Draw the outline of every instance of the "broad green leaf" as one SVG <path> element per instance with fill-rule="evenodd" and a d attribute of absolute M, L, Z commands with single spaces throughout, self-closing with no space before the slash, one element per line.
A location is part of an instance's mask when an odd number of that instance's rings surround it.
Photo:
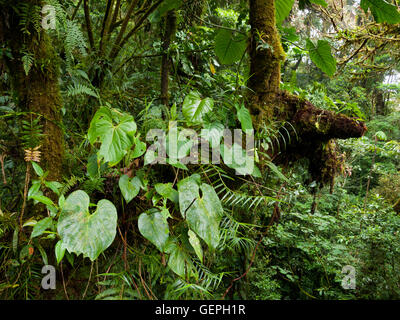
<path fill-rule="evenodd" d="M 217 34 L 215 40 L 215 53 L 219 59 L 222 64 L 231 64 L 240 60 L 245 52 L 247 44 L 247 38 L 245 35 L 225 29 L 221 29 Z"/>
<path fill-rule="evenodd" d="M 34 226 L 32 231 L 31 238 L 34 238 L 41 235 L 48 229 L 52 227 L 53 221 L 51 217 L 47 217 L 37 222 Z"/>
<path fill-rule="evenodd" d="M 31 163 L 34 170 L 39 177 L 42 177 L 44 173 L 43 169 L 35 162 L 32 161 Z"/>
<path fill-rule="evenodd" d="M 32 199 L 44 204 L 47 205 L 55 206 L 51 199 L 45 196 L 37 194 L 35 194 L 31 196 L 30 195 L 29 199 Z"/>
<path fill-rule="evenodd" d="M 289 15 L 294 3 L 294 0 L 275 0 L 276 16 L 276 22 L 278 25 L 282 24 L 282 23 L 287 17 Z"/>
<path fill-rule="evenodd" d="M 37 221 L 31 218 L 27 220 L 23 225 L 23 227 L 32 226 L 32 227 L 37 224 Z"/>
<path fill-rule="evenodd" d="M 39 190 L 40 190 L 41 184 L 39 180 L 35 180 L 32 182 L 32 186 L 29 188 L 28 193 L 28 199 L 32 196 L 36 194 L 41 194 Z"/>
<path fill-rule="evenodd" d="M 91 144 L 93 144 L 99 139 L 101 146 L 99 152 L 99 157 L 103 159 L 104 162 L 109 162 L 109 166 L 113 166 L 120 162 L 127 152 L 133 145 L 134 139 L 134 135 L 136 131 L 136 124 L 132 116 L 124 113 L 121 113 L 115 110 L 111 110 L 105 107 L 101 107 L 96 113 L 93 119 L 92 119 L 88 133 L 88 137 Z"/>
<path fill-rule="evenodd" d="M 41 255 L 42 259 L 44 265 L 48 265 L 48 257 L 44 249 L 40 244 L 36 242 L 36 244 L 35 244 L 39 251 Z"/>
<path fill-rule="evenodd" d="M 400 23 L 400 13 L 395 5 L 391 4 L 384 0 L 361 0 L 360 4 L 362 9 L 367 13 L 369 8 L 376 22 L 381 23 L 385 22 L 389 24 L 395 24 Z"/>
<path fill-rule="evenodd" d="M 166 162 L 172 166 L 177 168 L 180 169 L 184 170 L 188 170 L 187 166 L 184 164 L 174 159 L 167 159 L 167 161 Z"/>
<path fill-rule="evenodd" d="M 324 40 L 318 40 L 317 45 L 316 45 L 309 39 L 307 39 L 307 43 L 306 47 L 309 52 L 310 57 L 314 64 L 329 76 L 333 76 L 336 71 L 336 62 L 335 58 L 331 55 L 331 48 L 328 41 Z"/>
<path fill-rule="evenodd" d="M 326 7 L 329 5 L 323 0 L 310 0 L 310 2 L 315 4 L 320 5 L 324 7 Z"/>
<path fill-rule="evenodd" d="M 196 235 L 196 234 L 191 230 L 188 231 L 189 241 L 190 243 L 194 249 L 196 254 L 197 255 L 201 262 L 203 262 L 203 252 L 200 241 Z"/>
<path fill-rule="evenodd" d="M 117 220 L 117 212 L 115 207 L 110 201 L 102 199 L 98 202 L 96 211 L 92 214 L 89 213 L 89 206 L 90 200 L 88 195 L 81 189 L 70 194 L 66 200 L 58 222 L 57 229 L 64 246 L 70 253 L 74 252 L 78 255 L 82 253 L 84 257 L 88 257 L 93 261 L 106 249 L 110 246 L 114 239 L 116 234 Z"/>
<path fill-rule="evenodd" d="M 203 116 L 209 112 L 213 109 L 214 101 L 210 98 L 202 99 L 199 93 L 195 91 L 191 91 L 185 98 L 183 103 L 182 112 L 186 120 L 190 123 L 198 124 L 203 122 Z"/>
<path fill-rule="evenodd" d="M 65 199 L 64 195 L 61 195 L 58 200 L 58 204 L 60 209 L 62 209 L 65 203 Z"/>
<path fill-rule="evenodd" d="M 163 183 L 159 183 L 155 185 L 155 187 L 156 191 L 163 197 L 175 203 L 178 203 L 179 199 L 179 195 L 177 190 L 176 190 L 172 187 L 172 183 L 168 183 L 162 184 Z"/>
<path fill-rule="evenodd" d="M 63 258 L 66 250 L 61 240 L 59 240 L 56 245 L 55 248 L 55 254 L 57 262 L 57 264 L 59 264 Z"/>
<path fill-rule="evenodd" d="M 246 107 L 243 106 L 238 110 L 237 114 L 238 118 L 241 123 L 242 130 L 245 132 L 247 131 L 245 130 L 253 130 L 252 119 L 249 111 Z"/>
<path fill-rule="evenodd" d="M 132 158 L 134 159 L 139 157 L 143 155 L 146 151 L 146 143 L 145 143 L 141 141 L 137 138 L 136 140 L 135 138 L 135 147 L 131 157 Z"/>
<path fill-rule="evenodd" d="M 119 180 L 119 187 L 123 196 L 127 203 L 128 203 L 139 194 L 140 188 L 142 184 L 140 179 L 138 178 L 140 177 L 135 177 L 131 179 L 127 175 L 123 175 Z"/>
<path fill-rule="evenodd" d="M 59 193 L 60 188 L 62 188 L 62 184 L 56 181 L 45 181 L 45 185 L 55 193 L 55 194 L 60 195 L 60 191 Z"/>
<path fill-rule="evenodd" d="M 169 229 L 167 221 L 161 213 L 157 210 L 151 210 L 140 215 L 138 221 L 138 227 L 141 234 L 147 239 L 151 242 L 162 252 L 164 252 L 165 246 L 167 242 L 169 235 Z"/>
<path fill-rule="evenodd" d="M 186 279 L 192 276 L 198 277 L 197 275 L 192 262 L 188 254 L 179 246 L 173 243 L 170 247 L 170 255 L 168 263 L 168 267 L 175 273 L 181 277 Z"/>
<path fill-rule="evenodd" d="M 200 182 L 197 175 L 194 175 L 178 182 L 179 202 L 181 214 L 186 220 L 190 228 L 207 243 L 210 248 L 216 248 L 220 240 L 219 225 L 223 213 L 223 209 L 220 200 L 212 186 Z M 200 189 L 202 193 L 202 197 L 200 197 Z"/>
<path fill-rule="evenodd" d="M 299 8 L 302 10 L 304 10 L 306 6 L 311 6 L 311 2 L 312 3 L 323 6 L 323 7 L 327 7 L 329 5 L 323 0 L 299 0 Z"/>

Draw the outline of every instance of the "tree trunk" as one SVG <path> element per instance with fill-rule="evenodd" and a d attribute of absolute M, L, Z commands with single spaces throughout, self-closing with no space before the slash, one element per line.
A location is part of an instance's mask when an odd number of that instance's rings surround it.
<path fill-rule="evenodd" d="M 273 109 L 278 95 L 281 77 L 280 70 L 280 64 L 284 59 L 285 54 L 280 42 L 279 36 L 276 28 L 275 9 L 275 5 L 273 0 L 250 0 L 250 23 L 251 27 L 250 68 L 250 77 L 248 85 L 253 92 L 250 96 L 249 105 L 250 113 L 256 117 L 257 123 L 268 122 L 273 120 L 274 111 Z"/>
<path fill-rule="evenodd" d="M 63 131 L 61 127 L 61 117 L 60 110 L 62 105 L 59 85 L 58 81 L 59 73 L 57 62 L 58 58 L 49 38 L 44 29 L 36 30 L 32 22 L 24 26 L 21 17 L 14 10 L 10 1 L 3 5 L 0 22 L 0 40 L 10 48 L 12 53 L 12 58 L 5 61 L 8 68 L 12 89 L 16 96 L 16 104 L 20 111 L 31 112 L 42 117 L 42 132 L 44 136 L 41 141 L 42 163 L 43 168 L 49 171 L 48 179 L 57 180 L 61 179 L 64 147 Z M 29 14 L 35 15 L 35 10 L 42 8 L 42 1 L 36 0 L 24 0 L 23 2 L 29 6 Z M 24 69 L 22 59 L 28 52 L 33 58 L 29 71 Z M 23 31 L 23 26 L 29 33 Z"/>
<path fill-rule="evenodd" d="M 165 31 L 163 37 L 162 50 L 163 50 L 161 70 L 161 99 L 162 103 L 166 106 L 168 105 L 169 95 L 169 75 L 171 60 L 168 51 L 170 44 L 172 40 L 175 35 L 176 29 L 176 14 L 174 10 L 172 10 L 167 13 L 165 27 Z"/>

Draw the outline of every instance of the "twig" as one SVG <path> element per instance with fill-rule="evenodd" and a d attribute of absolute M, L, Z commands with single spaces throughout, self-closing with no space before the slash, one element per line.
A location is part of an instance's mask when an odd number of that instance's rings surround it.
<path fill-rule="evenodd" d="M 91 266 L 90 273 L 86 288 L 82 297 L 82 301 L 85 298 L 90 282 L 92 274 L 93 268 L 94 261 L 93 263 L 92 261 Z"/>

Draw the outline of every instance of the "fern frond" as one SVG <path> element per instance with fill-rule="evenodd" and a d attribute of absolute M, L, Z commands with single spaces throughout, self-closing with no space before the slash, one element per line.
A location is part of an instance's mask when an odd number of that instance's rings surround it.
<path fill-rule="evenodd" d="M 97 93 L 91 88 L 88 86 L 80 83 L 76 83 L 72 85 L 68 85 L 66 94 L 70 97 L 74 97 L 80 95 L 88 95 L 97 98 L 99 97 Z"/>

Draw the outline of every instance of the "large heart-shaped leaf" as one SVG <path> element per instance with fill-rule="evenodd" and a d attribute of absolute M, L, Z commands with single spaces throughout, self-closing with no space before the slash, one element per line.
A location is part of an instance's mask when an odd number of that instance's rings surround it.
<path fill-rule="evenodd" d="M 317 45 L 316 45 L 308 38 L 306 46 L 309 51 L 309 55 L 314 64 L 324 72 L 330 76 L 332 76 L 336 71 L 336 62 L 335 58 L 331 55 L 331 48 L 328 41 L 324 40 L 318 40 Z"/>
<path fill-rule="evenodd" d="M 93 144 L 99 139 L 101 145 L 98 156 L 103 158 L 104 162 L 109 162 L 109 166 L 113 166 L 120 162 L 127 152 L 133 145 L 134 141 L 134 135 L 136 131 L 136 124 L 132 116 L 124 113 L 104 107 L 101 107 L 96 113 L 93 119 L 92 119 L 88 133 L 88 137 L 91 144 Z"/>
<path fill-rule="evenodd" d="M 82 253 L 84 257 L 88 257 L 93 261 L 107 248 L 111 245 L 116 235 L 117 219 L 117 212 L 115 207 L 109 200 L 100 200 L 97 205 L 97 210 L 91 215 L 88 210 L 90 201 L 89 196 L 81 189 L 70 194 L 65 201 L 63 208 L 58 221 L 57 230 L 64 246 L 70 253 L 74 252 L 78 255 Z"/>
<path fill-rule="evenodd" d="M 214 101 L 210 98 L 202 99 L 199 93 L 195 91 L 191 91 L 185 98 L 183 103 L 182 112 L 185 118 L 189 123 L 193 123 L 195 124 L 203 122 L 203 116 L 209 112 L 213 109 Z"/>
<path fill-rule="evenodd" d="M 135 177 L 131 179 L 130 179 L 128 175 L 123 175 L 119 180 L 119 187 L 123 196 L 127 203 L 128 203 L 134 198 L 138 195 L 139 192 L 142 185 L 142 183 L 139 177 Z"/>
<path fill-rule="evenodd" d="M 165 217 L 157 210 L 153 210 L 140 214 L 138 221 L 138 227 L 141 234 L 147 239 L 151 242 L 163 253 L 169 236 L 169 229 L 167 221 Z"/>
<path fill-rule="evenodd" d="M 224 29 L 221 29 L 216 36 L 215 41 L 215 52 L 217 56 L 222 64 L 231 64 L 240 60 L 245 52 L 247 44 L 247 37 L 240 33 Z"/>
<path fill-rule="evenodd" d="M 197 174 L 180 181 L 178 184 L 180 210 L 182 215 L 186 220 L 190 228 L 212 248 L 216 248 L 220 240 L 219 225 L 223 213 L 223 209 L 220 201 L 213 187 L 204 183 L 200 184 L 199 177 Z M 200 189 L 202 193 L 202 197 L 200 197 Z"/>

